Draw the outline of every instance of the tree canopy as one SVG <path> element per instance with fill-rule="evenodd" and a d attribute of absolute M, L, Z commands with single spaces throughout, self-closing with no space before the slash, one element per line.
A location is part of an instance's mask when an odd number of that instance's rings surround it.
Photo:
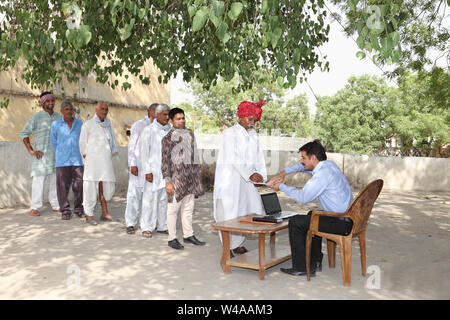
<path fill-rule="evenodd" d="M 365 57 L 366 53 L 374 53 L 373 60 L 378 64 L 382 65 L 394 62 L 396 66 L 390 75 L 394 77 L 401 77 L 409 71 L 418 72 L 431 71 L 434 67 L 449 71 L 450 55 L 450 30 L 448 0 L 386 0 L 370 1 L 368 6 L 368 1 L 350 0 L 348 5 L 341 0 L 332 0 L 344 15 L 346 19 L 335 15 L 340 22 L 345 24 L 345 31 L 349 36 L 356 35 L 356 41 L 360 49 L 359 57 Z M 385 54 L 389 48 L 394 48 L 391 55 Z M 377 24 L 381 28 L 369 28 Z M 366 25 L 362 22 L 366 20 Z M 374 36 L 378 33 L 379 37 Z"/>
<path fill-rule="evenodd" d="M 72 83 L 91 73 L 99 83 L 106 83 L 113 88 L 120 87 L 125 90 L 132 86 L 129 82 L 118 83 L 110 81 L 110 75 L 135 75 L 145 84 L 151 80 L 142 68 L 143 64 L 150 59 L 163 72 L 159 82 L 166 82 L 180 70 L 186 83 L 195 78 L 206 88 L 217 83 L 219 77 L 228 81 L 237 74 L 240 78 L 239 89 L 247 89 L 260 80 L 255 78 L 255 71 L 262 66 L 271 70 L 271 76 L 283 88 L 292 88 L 317 66 L 328 71 L 328 63 L 317 49 L 328 40 L 329 25 L 325 18 L 329 13 L 324 5 L 324 0 L 247 0 L 237 1 L 197 0 L 108 0 L 104 1 L 82 0 L 0 1 L 0 71 L 14 67 L 20 57 L 26 63 L 21 77 L 34 87 L 50 87 L 66 78 Z M 407 20 L 399 18 L 406 14 L 400 0 L 383 0 L 374 4 L 385 4 L 376 19 L 382 19 L 388 28 L 372 23 L 373 14 L 355 15 L 355 22 L 368 27 L 357 29 L 370 35 L 370 42 L 373 50 L 394 61 L 398 60 L 400 55 L 397 30 Z M 372 2 L 351 0 L 342 2 L 349 5 L 351 9 L 370 6 Z"/>
<path fill-rule="evenodd" d="M 351 77 L 346 86 L 331 97 L 319 97 L 317 104 L 317 111 L 315 123 L 318 129 L 318 136 L 328 148 L 336 152 L 367 154 L 391 154 L 390 140 L 395 139 L 399 144 L 396 149 L 404 156 L 425 156 L 444 157 L 448 156 L 446 149 L 450 140 L 450 109 L 448 105 L 449 93 L 438 99 L 426 93 L 433 78 L 433 74 L 429 73 L 425 77 L 408 73 L 398 88 L 388 86 L 382 78 L 366 75 L 359 77 Z M 447 105 L 443 107 L 439 105 L 440 101 L 447 101 Z"/>
<path fill-rule="evenodd" d="M 238 76 L 229 81 L 219 79 L 216 85 L 212 86 L 207 90 L 197 81 L 190 81 L 190 92 L 195 100 L 193 104 L 183 103 L 177 106 L 185 110 L 188 118 L 189 126 L 204 133 L 217 133 L 222 130 L 237 123 L 237 108 L 242 101 L 249 101 L 256 102 L 262 99 L 266 100 L 266 104 L 262 107 L 263 111 L 262 116 L 256 127 L 259 132 L 271 135 L 279 134 L 283 136 L 308 137 L 312 135 L 312 124 L 305 94 L 298 95 L 286 100 L 286 91 L 273 82 L 267 71 L 259 70 L 257 76 L 262 80 L 249 89 L 233 94 L 233 89 L 241 80 Z"/>

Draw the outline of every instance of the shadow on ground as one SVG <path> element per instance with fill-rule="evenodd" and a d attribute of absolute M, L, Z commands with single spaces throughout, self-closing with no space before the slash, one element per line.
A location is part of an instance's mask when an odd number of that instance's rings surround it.
<path fill-rule="evenodd" d="M 257 271 L 231 267 L 231 274 L 224 274 L 220 266 L 221 245 L 216 232 L 212 230 L 212 192 L 196 200 L 194 218 L 194 232 L 199 239 L 207 242 L 207 246 L 201 247 L 185 244 L 185 251 L 176 251 L 167 246 L 167 235 L 156 234 L 150 239 L 143 238 L 139 231 L 134 235 L 126 235 L 124 223 L 125 198 L 116 198 L 109 204 L 110 212 L 118 222 L 102 223 L 95 227 L 86 225 L 83 219 L 73 218 L 69 221 L 63 221 L 47 207 L 43 208 L 41 217 L 29 217 L 27 208 L 0 209 L 0 299 L 196 299 L 200 300 L 223 299 L 450 299 L 450 282 L 448 278 L 448 267 L 450 263 L 450 254 L 447 248 L 450 238 L 450 193 L 401 192 L 383 191 L 376 203 L 369 224 L 367 234 L 367 265 L 380 269 L 379 289 L 368 289 L 374 282 L 375 273 L 362 277 L 359 257 L 359 246 L 356 239 L 353 243 L 352 272 L 352 285 L 348 289 L 342 285 L 339 253 L 336 257 L 336 268 L 331 269 L 327 266 L 326 245 L 323 246 L 324 258 L 324 270 L 309 282 L 304 278 L 293 277 L 280 272 L 280 267 L 291 267 L 291 260 L 267 270 L 265 280 L 259 280 Z M 300 205 L 280 194 L 281 206 L 287 210 L 307 211 L 318 207 L 318 203 Z M 245 244 L 250 249 L 257 249 L 257 237 L 249 237 Z M 277 241 L 288 244 L 287 229 L 277 234 Z"/>

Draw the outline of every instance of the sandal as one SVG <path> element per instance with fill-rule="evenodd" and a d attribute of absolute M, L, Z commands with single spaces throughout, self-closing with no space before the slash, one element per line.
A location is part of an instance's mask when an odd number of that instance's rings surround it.
<path fill-rule="evenodd" d="M 86 216 L 84 212 L 75 212 L 76 215 L 80 218 L 85 218 Z"/>
<path fill-rule="evenodd" d="M 152 233 L 149 231 L 143 231 L 142 234 L 143 237 L 150 238 L 152 237 Z"/>
<path fill-rule="evenodd" d="M 71 218 L 71 214 L 69 213 L 63 213 L 61 217 L 63 221 L 64 220 L 70 220 Z"/>
<path fill-rule="evenodd" d="M 135 232 L 135 230 L 133 226 L 130 226 L 126 228 L 127 235 L 128 234 L 134 234 Z"/>
<path fill-rule="evenodd" d="M 30 210 L 29 214 L 32 216 L 40 216 L 40 214 L 38 210 L 33 209 L 31 210 Z"/>
<path fill-rule="evenodd" d="M 89 220 L 86 220 L 86 223 L 94 226 L 98 225 L 98 222 L 93 219 Z"/>

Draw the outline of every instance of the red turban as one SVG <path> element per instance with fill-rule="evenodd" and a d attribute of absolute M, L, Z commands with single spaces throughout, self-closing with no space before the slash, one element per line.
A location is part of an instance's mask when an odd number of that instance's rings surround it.
<path fill-rule="evenodd" d="M 256 104 L 252 102 L 246 101 L 241 102 L 241 103 L 238 108 L 237 114 L 239 118 L 248 117 L 248 116 L 257 115 L 257 119 L 254 121 L 256 122 L 260 120 L 262 115 L 262 107 L 265 103 L 267 101 L 263 100 L 261 100 Z"/>

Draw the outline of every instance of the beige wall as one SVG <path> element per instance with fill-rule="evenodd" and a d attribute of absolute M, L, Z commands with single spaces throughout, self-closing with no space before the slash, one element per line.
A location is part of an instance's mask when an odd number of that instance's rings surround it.
<path fill-rule="evenodd" d="M 340 167 L 354 191 L 358 191 L 373 180 L 380 178 L 384 180 L 384 190 L 391 190 L 435 192 L 450 192 L 450 159 L 423 158 L 373 157 L 328 153 L 328 159 L 332 160 Z M 30 201 L 31 183 L 30 171 L 31 167 L 31 158 L 21 142 L 0 142 L 0 195 L 0 207 L 29 206 Z M 201 135 L 195 135 L 202 142 L 202 146 L 199 150 L 199 155 L 202 162 L 202 181 L 206 189 L 214 184 L 215 164 L 218 152 L 214 143 L 208 146 Z M 280 171 L 284 168 L 297 162 L 299 158 L 298 151 L 264 150 L 266 165 L 269 177 Z M 128 185 L 127 147 L 120 147 L 118 155 L 113 156 L 113 162 L 116 178 L 116 190 L 115 195 L 125 197 Z M 307 174 L 297 173 L 288 177 L 287 184 L 299 187 L 303 186 L 311 176 Z"/>
<path fill-rule="evenodd" d="M 73 101 L 74 105 L 80 108 L 79 118 L 84 121 L 92 117 L 94 113 L 95 101 L 102 100 L 110 103 L 108 116 L 112 122 L 118 144 L 125 147 L 128 143 L 125 129 L 135 121 L 144 117 L 146 113 L 144 108 L 155 102 L 170 104 L 170 84 L 160 85 L 157 79 L 160 73 L 149 61 L 143 68 L 145 73 L 151 75 L 151 82 L 149 86 L 142 85 L 138 78 L 130 76 L 128 80 L 132 85 L 131 89 L 124 92 L 120 88 L 113 90 L 108 86 L 96 83 L 94 76 L 89 76 L 82 79 L 76 84 L 63 83 L 52 90 L 58 98 L 54 110 L 58 111 L 64 95 Z M 19 134 L 31 115 L 43 109 L 38 105 L 40 92 L 47 89 L 37 90 L 33 89 L 20 78 L 20 66 L 8 72 L 0 72 L 0 101 L 5 97 L 10 99 L 9 106 L 0 110 L 0 141 L 20 141 Z"/>

